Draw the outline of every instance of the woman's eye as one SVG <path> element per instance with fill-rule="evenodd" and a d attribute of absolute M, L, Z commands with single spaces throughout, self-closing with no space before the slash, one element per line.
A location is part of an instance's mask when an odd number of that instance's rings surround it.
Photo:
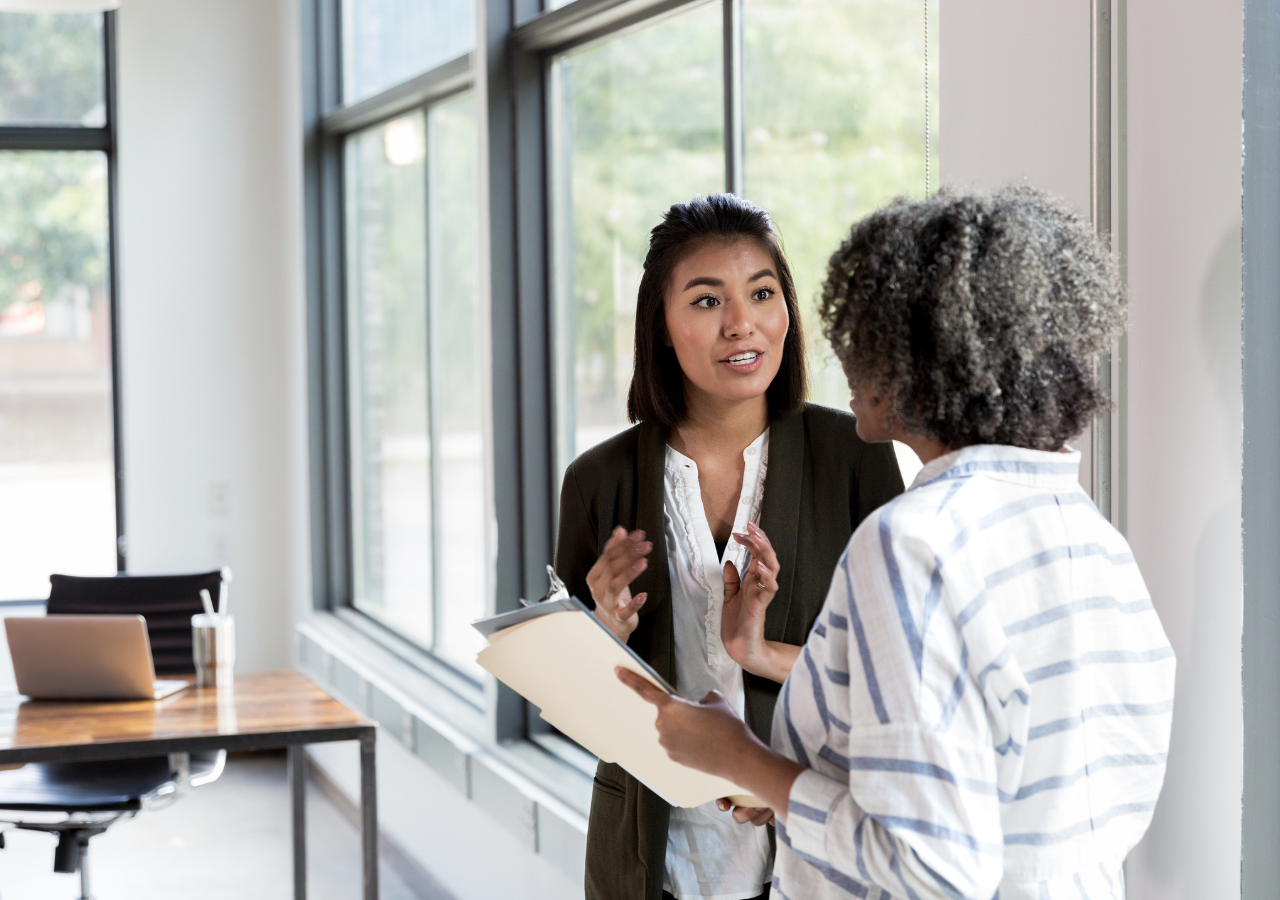
<path fill-rule="evenodd" d="M 705 295 L 696 299 L 692 305 L 699 308 L 708 309 L 713 308 L 719 304 L 718 298 L 713 295 Z"/>
<path fill-rule="evenodd" d="M 762 288 L 753 294 L 753 299 L 761 302 L 769 300 L 775 293 L 772 288 Z"/>

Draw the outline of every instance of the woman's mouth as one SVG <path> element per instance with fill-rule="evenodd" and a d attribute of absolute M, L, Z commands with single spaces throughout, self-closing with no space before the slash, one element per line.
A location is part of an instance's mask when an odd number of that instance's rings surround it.
<path fill-rule="evenodd" d="M 755 371 L 760 365 L 763 354 L 758 351 L 743 351 L 732 355 L 720 362 L 734 372 L 747 373 Z"/>

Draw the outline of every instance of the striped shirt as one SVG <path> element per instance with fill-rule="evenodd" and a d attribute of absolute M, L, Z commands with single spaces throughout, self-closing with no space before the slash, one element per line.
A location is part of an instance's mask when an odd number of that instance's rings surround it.
<path fill-rule="evenodd" d="M 909 491 L 868 517 L 854 534 L 836 570 L 823 611 L 779 697 L 772 746 L 807 768 L 792 787 L 785 825 L 780 825 L 774 885 L 777 900 L 824 898 L 1014 900 L 1122 900 L 1124 892 L 1121 864 L 1151 820 L 1164 775 L 1173 702 L 1174 657 L 1127 543 L 1098 512 L 1078 484 L 1079 455 L 989 445 L 964 448 L 925 465 Z"/>

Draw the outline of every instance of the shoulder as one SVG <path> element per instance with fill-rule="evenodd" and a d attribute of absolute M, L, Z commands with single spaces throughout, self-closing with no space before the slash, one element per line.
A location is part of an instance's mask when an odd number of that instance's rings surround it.
<path fill-rule="evenodd" d="M 631 427 L 584 451 L 569 464 L 564 476 L 566 484 L 572 481 L 583 487 L 600 484 L 607 481 L 617 481 L 624 477 L 623 473 L 632 469 L 638 456 L 642 432 L 650 426 L 643 423 Z"/>
<path fill-rule="evenodd" d="M 800 414 L 809 451 L 817 466 L 833 470 L 846 469 L 858 472 L 862 475 L 876 477 L 883 473 L 890 473 L 896 478 L 900 478 L 896 457 L 891 443 L 871 444 L 864 441 L 857 435 L 857 420 L 851 413 L 817 404 L 806 403 Z"/>
<path fill-rule="evenodd" d="M 847 412 L 816 404 L 806 403 L 801 411 L 796 414 L 802 426 L 805 442 L 816 459 L 832 462 L 843 460 L 855 467 L 867 446 L 856 434 L 856 417 Z"/>
<path fill-rule="evenodd" d="M 832 440 L 850 439 L 860 446 L 864 445 L 856 432 L 856 419 L 851 413 L 831 407 L 806 402 L 800 414 L 810 435 L 817 439 Z"/>
<path fill-rule="evenodd" d="M 908 558 L 918 557 L 922 563 L 932 565 L 938 553 L 948 546 L 969 523 L 969 518 L 958 495 L 968 486 L 968 479 L 946 479 L 925 484 L 908 490 L 885 503 L 868 516 L 855 531 L 850 540 L 848 553 L 855 556 L 868 554 L 878 556 L 895 551 Z"/>

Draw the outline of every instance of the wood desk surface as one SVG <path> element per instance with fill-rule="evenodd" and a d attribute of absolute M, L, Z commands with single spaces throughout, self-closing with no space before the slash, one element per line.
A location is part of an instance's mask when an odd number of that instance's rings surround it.
<path fill-rule="evenodd" d="M 191 687 L 158 701 L 33 701 L 14 694 L 0 695 L 0 764 L 37 761 L 63 761 L 135 757 L 193 750 L 278 748 L 294 744 L 344 740 L 373 740 L 374 723 L 342 704 L 296 670 L 237 675 L 232 689 L 200 689 Z"/>

